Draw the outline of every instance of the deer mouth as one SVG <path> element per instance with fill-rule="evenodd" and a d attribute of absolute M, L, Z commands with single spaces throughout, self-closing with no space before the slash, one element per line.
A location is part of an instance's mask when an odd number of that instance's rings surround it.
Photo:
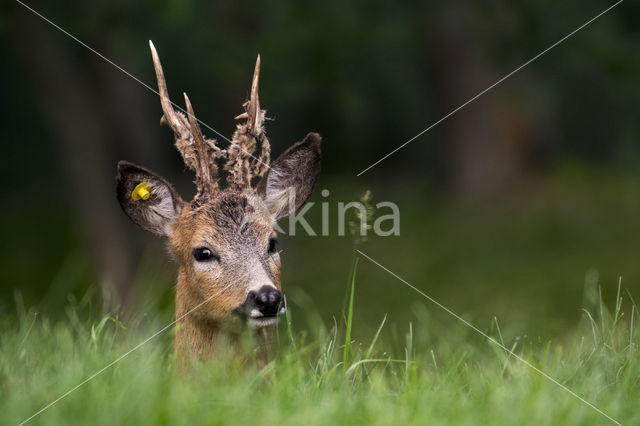
<path fill-rule="evenodd" d="M 261 328 L 270 326 L 275 325 L 280 317 L 286 313 L 286 308 L 283 304 L 279 309 L 277 313 L 270 315 L 265 315 L 261 313 L 258 309 L 252 309 L 246 316 L 246 322 L 250 327 L 257 328 Z"/>
<path fill-rule="evenodd" d="M 264 286 L 257 290 L 249 292 L 248 296 L 244 303 L 234 310 L 234 313 L 241 317 L 246 324 L 252 328 L 262 328 L 274 325 L 277 323 L 279 317 L 286 313 L 286 306 L 284 298 L 279 290 L 271 286 Z"/>

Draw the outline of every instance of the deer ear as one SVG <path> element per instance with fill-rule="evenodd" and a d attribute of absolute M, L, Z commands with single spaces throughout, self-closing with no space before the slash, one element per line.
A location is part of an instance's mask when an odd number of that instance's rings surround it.
<path fill-rule="evenodd" d="M 258 185 L 257 190 L 271 213 L 272 217 L 276 220 L 294 213 L 304 204 L 310 195 L 320 170 L 321 158 L 321 137 L 316 133 L 310 133 L 301 141 L 296 143 L 279 156 L 272 164 L 267 173 Z"/>
<path fill-rule="evenodd" d="M 171 229 L 171 225 L 178 216 L 184 204 L 180 197 L 168 182 L 156 174 L 141 167 L 122 160 L 118 165 L 117 188 L 117 198 L 123 210 L 132 221 L 146 230 L 161 236 L 169 236 Z"/>

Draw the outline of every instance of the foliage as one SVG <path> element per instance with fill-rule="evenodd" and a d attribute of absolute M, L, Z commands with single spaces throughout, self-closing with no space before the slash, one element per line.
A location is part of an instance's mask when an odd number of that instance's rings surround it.
<path fill-rule="evenodd" d="M 171 350 L 171 334 L 160 335 L 34 418 L 29 424 L 305 424 L 315 425 L 348 424 L 607 424 L 606 418 L 485 339 L 478 338 L 462 326 L 443 331 L 435 324 L 409 324 L 404 347 L 398 349 L 379 339 L 386 316 L 369 342 L 351 340 L 349 323 L 328 328 L 318 322 L 318 337 L 310 339 L 303 334 L 294 336 L 290 317 L 278 327 L 274 341 L 273 360 L 260 370 L 251 355 L 242 359 L 233 349 L 221 347 L 215 359 L 194 365 L 192 370 L 178 369 Z M 88 316 L 87 303 L 68 307 L 67 321 L 54 322 L 38 316 L 34 310 L 19 309 L 18 317 L 3 317 L 0 339 L 0 411 L 3 423 L 15 423 L 23 420 L 123 354 L 162 325 L 168 318 L 159 314 L 154 321 L 123 326 L 106 315 L 88 321 L 79 319 Z M 585 310 L 585 321 L 568 336 L 557 341 L 504 341 L 497 323 L 487 332 L 512 350 L 623 424 L 636 424 L 640 419 L 635 403 L 640 396 L 640 367 L 637 308 L 634 303 L 628 316 L 621 311 L 623 294 L 620 286 L 614 310 L 609 312 L 600 297 L 594 310 Z M 350 350 L 340 344 L 345 336 Z"/>

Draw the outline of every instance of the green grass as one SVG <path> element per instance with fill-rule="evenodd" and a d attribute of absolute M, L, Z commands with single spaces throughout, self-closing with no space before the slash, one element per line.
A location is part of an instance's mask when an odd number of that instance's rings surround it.
<path fill-rule="evenodd" d="M 427 315 L 415 323 L 390 325 L 397 330 L 404 329 L 404 344 L 396 345 L 393 339 L 385 339 L 383 330 L 391 324 L 384 315 L 372 337 L 359 341 L 352 333 L 354 310 L 362 290 L 354 266 L 345 318 L 328 326 L 317 320 L 313 331 L 295 332 L 290 325 L 300 319 L 289 316 L 277 327 L 271 363 L 259 370 L 249 344 L 247 357 L 241 359 L 223 344 L 216 358 L 196 365 L 188 372 L 177 367 L 171 347 L 172 332 L 163 333 L 33 419 L 29 424 L 312 424 L 453 424 L 457 425 L 516 424 L 614 424 L 500 348 L 450 317 L 448 323 L 431 321 Z M 170 321 L 170 314 L 158 312 L 154 319 L 140 316 L 122 324 L 108 315 L 92 319 L 88 297 L 67 307 L 65 319 L 53 322 L 17 304 L 17 316 L 4 316 L 0 338 L 0 424 L 17 424 L 123 354 Z M 591 309 L 585 309 L 582 323 L 558 341 L 544 341 L 524 336 L 505 341 L 496 319 L 485 332 L 624 424 L 639 424 L 640 370 L 637 309 L 619 286 L 615 305 L 610 312 L 599 297 Z"/>

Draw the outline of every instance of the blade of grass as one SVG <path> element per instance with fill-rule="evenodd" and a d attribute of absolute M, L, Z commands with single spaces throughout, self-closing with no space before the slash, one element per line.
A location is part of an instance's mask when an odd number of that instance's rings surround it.
<path fill-rule="evenodd" d="M 434 367 L 434 368 L 436 372 L 438 371 L 438 367 L 434 351 L 432 350 L 434 349 L 430 349 L 430 352 Z"/>
<path fill-rule="evenodd" d="M 297 346 L 296 341 L 293 335 L 292 325 L 291 310 L 286 308 L 285 313 L 286 325 L 287 329 L 287 333 L 294 351 L 297 353 Z M 289 306 L 288 305 L 285 295 L 285 306 Z"/>
<path fill-rule="evenodd" d="M 595 321 L 589 311 L 583 308 L 580 309 L 587 315 L 589 322 L 591 326 L 594 342 L 594 347 L 597 347 L 598 343 L 597 333 L 596 328 L 597 330 L 597 325 Z"/>
<path fill-rule="evenodd" d="M 385 324 L 387 317 L 386 313 L 367 351 L 365 355 L 365 359 L 369 359 L 369 358 L 376 343 L 378 339 Z"/>
<path fill-rule="evenodd" d="M 505 346 L 504 340 L 502 335 L 501 332 L 497 318 L 497 317 L 494 316 L 494 321 L 499 338 L 502 345 Z"/>
<path fill-rule="evenodd" d="M 365 359 L 369 359 L 376 343 L 385 324 L 387 317 L 386 313 L 376 333 L 365 354 L 364 360 Z M 368 377 L 368 372 L 366 368 L 364 368 L 365 378 Z"/>
<path fill-rule="evenodd" d="M 409 368 L 413 358 L 413 329 L 412 322 L 409 322 L 409 331 L 406 338 L 405 357 L 405 379 L 408 383 L 409 373 Z"/>
<path fill-rule="evenodd" d="M 398 359 L 364 359 L 356 362 L 352 365 L 349 368 L 346 372 L 346 376 L 348 376 L 354 372 L 358 366 L 369 363 L 377 363 L 381 362 L 390 363 L 403 363 L 403 364 L 407 362 L 406 360 Z"/>
<path fill-rule="evenodd" d="M 353 317 L 353 305 L 354 299 L 355 279 L 357 270 L 358 258 L 357 256 L 354 261 L 353 273 L 351 282 L 351 286 L 349 302 L 347 314 L 347 319 L 345 337 L 345 342 L 343 354 L 343 368 L 346 374 L 348 366 L 348 360 L 349 354 L 352 350 L 351 343 L 351 333 Z"/>
<path fill-rule="evenodd" d="M 507 369 L 511 358 L 511 354 L 514 353 L 515 350 L 518 344 L 518 340 L 517 342 L 516 340 L 510 349 L 510 352 L 508 353 L 506 358 L 503 364 L 502 370 L 502 374 L 504 377 L 505 372 Z"/>

